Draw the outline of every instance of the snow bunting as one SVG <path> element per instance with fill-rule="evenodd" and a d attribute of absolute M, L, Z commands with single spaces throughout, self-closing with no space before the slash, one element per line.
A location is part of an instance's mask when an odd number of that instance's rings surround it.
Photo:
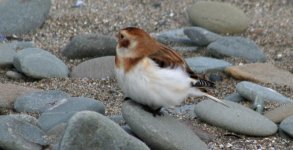
<path fill-rule="evenodd" d="M 127 27 L 120 30 L 117 35 L 118 43 L 116 48 L 115 67 L 116 75 L 118 83 L 125 95 L 127 97 L 135 101 L 148 107 L 154 115 L 159 114 L 162 107 L 170 107 L 178 105 L 190 96 L 205 96 L 225 105 L 222 101 L 204 92 L 203 87 L 213 87 L 214 83 L 201 78 L 191 70 L 182 57 L 176 52 L 170 48 L 158 42 L 142 29 L 134 27 Z"/>

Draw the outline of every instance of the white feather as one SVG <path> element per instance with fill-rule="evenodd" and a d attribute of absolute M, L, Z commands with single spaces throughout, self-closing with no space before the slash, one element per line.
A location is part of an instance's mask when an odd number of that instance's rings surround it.
<path fill-rule="evenodd" d="M 146 105 L 155 109 L 161 107 L 171 107 L 179 104 L 183 101 L 189 96 L 203 96 L 203 93 L 199 90 L 191 86 L 192 79 L 188 75 L 183 69 L 179 67 L 174 69 L 168 68 L 161 68 L 157 66 L 158 65 L 149 58 L 145 58 L 128 72 L 125 74 L 124 70 L 116 68 L 116 74 L 118 83 L 126 96 L 139 103 Z"/>

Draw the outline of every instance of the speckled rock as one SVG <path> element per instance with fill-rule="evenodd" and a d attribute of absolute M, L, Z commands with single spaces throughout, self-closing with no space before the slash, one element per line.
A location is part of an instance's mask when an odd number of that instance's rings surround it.
<path fill-rule="evenodd" d="M 225 68 L 231 66 L 231 64 L 230 63 L 223 60 L 217 59 L 206 57 L 193 57 L 191 58 L 187 58 L 186 60 L 187 64 L 191 67 L 192 70 L 198 73 L 214 72 L 223 71 L 224 71 Z"/>
<path fill-rule="evenodd" d="M 14 104 L 14 109 L 18 112 L 30 112 L 41 113 L 59 104 L 59 102 L 63 99 L 69 98 L 71 96 L 70 95 L 62 91 L 56 90 L 48 90 L 50 91 L 45 91 L 35 92 L 23 95 L 23 96 L 18 97 Z"/>
<path fill-rule="evenodd" d="M 85 61 L 73 68 L 71 75 L 71 77 L 76 78 L 85 78 L 100 79 L 108 77 L 114 77 L 114 70 L 115 60 L 114 56 L 104 56 L 106 57 L 101 57 Z"/>
<path fill-rule="evenodd" d="M 21 86 L 12 84 L 0 84 L 0 108 L 13 108 L 14 101 L 15 101 L 17 97 L 33 92 L 42 91 L 41 89 L 38 89 L 26 87 Z"/>
<path fill-rule="evenodd" d="M 68 120 L 77 112 L 85 110 L 95 111 L 100 113 L 103 114 L 105 113 L 105 107 L 103 103 L 97 100 L 88 98 L 80 97 L 71 97 L 69 98 L 63 99 L 56 104 L 55 106 L 50 108 L 46 111 L 41 114 L 38 120 L 39 120 L 40 127 L 45 131 L 49 130 L 55 126 L 61 123 L 67 123 Z"/>
<path fill-rule="evenodd" d="M 282 121 L 280 125 L 280 129 L 290 136 L 293 137 L 293 116 L 290 116 L 288 117 Z"/>
<path fill-rule="evenodd" d="M 185 35 L 187 35 L 187 37 L 191 39 L 196 45 L 201 46 L 206 46 L 212 42 L 216 41 L 217 39 L 221 38 L 221 36 L 215 33 L 209 31 L 203 28 L 197 27 L 187 27 L 189 28 L 185 28 L 184 31 Z"/>
<path fill-rule="evenodd" d="M 125 132 L 121 127 L 106 117 L 98 113 L 89 111 L 83 111 L 75 114 L 69 121 L 60 145 L 60 150 L 74 150 L 81 149 L 94 150 L 98 149 L 105 150 L 118 150 L 122 149 L 129 150 L 150 150 L 144 143 Z"/>
<path fill-rule="evenodd" d="M 13 64 L 16 69 L 21 72 L 30 77 L 41 79 L 41 78 L 62 77 L 67 77 L 69 72 L 68 68 L 64 63 L 64 62 L 55 56 L 51 54 L 51 53 L 41 49 L 35 48 L 27 48 L 18 52 L 16 56 L 14 57 Z"/>
<path fill-rule="evenodd" d="M 207 145 L 203 142 L 186 126 L 178 121 L 167 114 L 164 114 L 164 116 L 157 116 L 155 117 L 150 113 L 144 110 L 142 106 L 132 101 L 124 101 L 122 108 L 122 114 L 127 123 L 135 134 L 141 139 L 149 146 L 153 149 L 168 150 L 191 150 L 198 149 L 202 150 L 207 149 Z"/>
<path fill-rule="evenodd" d="M 63 55 L 69 58 L 76 58 L 95 57 L 99 57 L 104 56 L 115 55 L 116 53 L 116 47 L 117 43 L 115 39 L 113 37 L 96 34 L 85 34 L 83 35 L 78 35 L 73 38 L 66 46 L 66 47 L 61 51 Z"/>
<path fill-rule="evenodd" d="M 0 118 L 0 147 L 4 149 L 19 150 L 40 150 L 42 149 L 42 145 L 47 145 L 47 141 L 45 139 L 45 134 L 37 125 L 37 120 L 34 118 L 28 115 L 1 115 Z"/>
<path fill-rule="evenodd" d="M 254 82 L 271 83 L 281 85 L 285 85 L 293 88 L 293 74 L 288 71 L 280 69 L 270 64 L 258 63 L 254 63 L 256 64 L 248 64 L 241 66 L 234 66 L 226 68 L 225 71 L 228 75 L 229 74 L 235 78 L 241 80 L 246 80 Z"/>
<path fill-rule="evenodd" d="M 238 57 L 242 58 L 249 62 L 262 62 L 266 61 L 266 58 L 264 54 L 261 49 L 259 49 L 257 45 L 252 41 L 248 39 L 241 37 L 223 37 L 208 45 L 207 50 L 208 48 L 208 53 L 215 57 L 221 58 L 225 56 L 229 56 Z"/>
<path fill-rule="evenodd" d="M 293 115 L 293 104 L 284 104 L 286 105 L 281 105 L 281 106 L 274 109 L 270 111 L 265 112 L 264 116 L 265 116 L 271 120 L 276 123 L 279 123 L 284 119 L 292 115 Z"/>
<path fill-rule="evenodd" d="M 45 20 L 48 15 L 51 5 L 51 0 L 1 0 L 0 11 L 0 20 L 2 20 L 0 23 L 0 34 L 12 35 L 13 34 L 20 34 L 29 32 L 34 30 L 43 24 Z"/>
<path fill-rule="evenodd" d="M 251 101 L 254 101 L 258 95 L 259 96 L 262 97 L 266 101 L 276 102 L 281 103 L 291 103 L 293 102 L 290 98 L 286 97 L 274 90 L 269 88 L 264 87 L 254 83 L 246 81 L 242 81 L 236 85 L 236 89 L 239 94 L 247 99 Z"/>
<path fill-rule="evenodd" d="M 273 134 L 277 132 L 277 125 L 265 117 L 254 111 L 239 104 L 225 100 L 224 103 L 230 107 L 227 107 L 221 104 L 215 102 L 211 100 L 205 100 L 195 105 L 195 112 L 198 117 L 202 120 L 212 125 L 220 127 L 228 130 L 234 132 L 246 135 L 255 136 L 268 136 Z"/>
<path fill-rule="evenodd" d="M 190 22 L 194 25 L 202 27 L 214 32 L 221 33 L 239 33 L 243 31 L 248 28 L 249 23 L 249 19 L 248 18 L 244 13 L 243 11 L 238 8 L 227 3 L 217 2 L 206 2 L 202 1 L 194 4 L 187 9 L 187 14 L 189 17 Z"/>

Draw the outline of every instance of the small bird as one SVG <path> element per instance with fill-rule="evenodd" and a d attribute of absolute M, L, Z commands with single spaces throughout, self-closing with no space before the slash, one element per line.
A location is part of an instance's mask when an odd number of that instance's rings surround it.
<path fill-rule="evenodd" d="M 214 87 L 214 83 L 199 77 L 198 75 L 193 72 L 182 57 L 176 52 L 170 48 L 158 42 L 142 29 L 135 27 L 127 27 L 120 30 L 116 36 L 118 40 L 118 43 L 116 47 L 115 70 L 118 83 L 120 87 L 126 96 L 126 99 L 131 99 L 143 105 L 151 112 L 155 115 L 161 115 L 160 111 L 162 107 L 172 107 L 178 105 L 190 96 L 205 96 L 225 105 L 221 100 L 208 94 L 204 91 L 204 87 Z"/>

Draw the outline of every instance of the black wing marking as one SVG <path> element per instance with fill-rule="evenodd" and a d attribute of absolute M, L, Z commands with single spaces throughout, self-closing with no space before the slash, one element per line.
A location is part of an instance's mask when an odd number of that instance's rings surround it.
<path fill-rule="evenodd" d="M 194 87 L 215 87 L 215 83 L 212 82 L 204 79 L 200 79 L 195 82 L 191 82 L 191 86 Z"/>

